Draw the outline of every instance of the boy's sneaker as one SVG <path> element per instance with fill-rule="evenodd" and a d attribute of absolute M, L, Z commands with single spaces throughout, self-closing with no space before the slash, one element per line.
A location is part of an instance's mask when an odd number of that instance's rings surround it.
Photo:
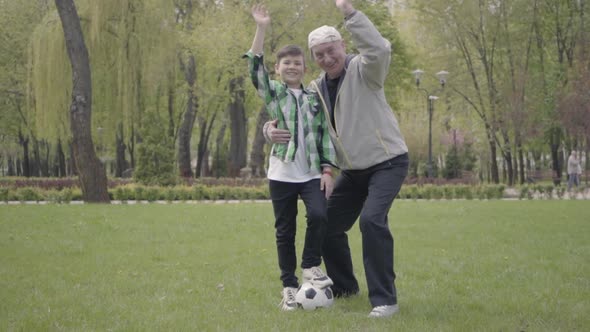
<path fill-rule="evenodd" d="M 295 298 L 295 296 L 297 292 L 297 288 L 289 287 L 285 287 L 282 292 L 283 299 L 279 305 L 283 311 L 289 311 L 296 310 L 297 308 L 297 304 Z"/>
<path fill-rule="evenodd" d="M 389 317 L 393 315 L 399 311 L 399 307 L 396 303 L 395 305 L 388 305 L 378 306 L 374 307 L 372 311 L 369 313 L 369 317 L 374 318 L 382 318 Z"/>
<path fill-rule="evenodd" d="M 315 286 L 321 288 L 325 288 L 333 285 L 333 281 L 323 272 L 319 266 L 315 266 L 307 269 L 303 269 L 302 278 L 305 282 L 309 282 Z"/>

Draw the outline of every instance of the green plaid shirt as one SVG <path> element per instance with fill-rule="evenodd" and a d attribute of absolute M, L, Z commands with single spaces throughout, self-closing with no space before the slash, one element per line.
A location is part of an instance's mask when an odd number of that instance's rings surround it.
<path fill-rule="evenodd" d="M 335 150 L 329 134 L 327 122 L 316 93 L 301 87 L 303 92 L 297 99 L 284 83 L 274 80 L 270 80 L 261 55 L 255 55 L 250 51 L 243 56 L 248 58 L 250 76 L 259 96 L 264 100 L 267 112 L 272 120 L 279 119 L 277 128 L 288 129 L 291 135 L 291 140 L 286 144 L 273 144 L 271 154 L 286 162 L 293 162 L 298 146 L 298 127 L 297 104 L 302 113 L 304 134 L 306 147 L 306 156 L 310 167 L 321 172 L 321 165 L 334 165 L 335 155 Z"/>

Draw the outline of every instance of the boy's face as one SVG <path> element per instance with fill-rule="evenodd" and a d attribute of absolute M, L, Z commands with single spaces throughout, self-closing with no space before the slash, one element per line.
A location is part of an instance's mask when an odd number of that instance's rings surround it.
<path fill-rule="evenodd" d="M 303 55 L 287 55 L 282 57 L 276 65 L 275 63 L 275 68 L 276 72 L 280 75 L 282 81 L 287 84 L 288 88 L 300 88 L 304 76 L 305 68 Z"/>

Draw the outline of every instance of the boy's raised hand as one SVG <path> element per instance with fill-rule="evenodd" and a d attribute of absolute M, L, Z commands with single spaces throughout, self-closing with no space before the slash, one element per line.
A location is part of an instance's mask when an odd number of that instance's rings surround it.
<path fill-rule="evenodd" d="M 252 7 L 252 15 L 257 25 L 263 27 L 267 27 L 270 25 L 271 19 L 267 9 L 266 9 L 264 5 L 260 4 L 257 4 Z"/>

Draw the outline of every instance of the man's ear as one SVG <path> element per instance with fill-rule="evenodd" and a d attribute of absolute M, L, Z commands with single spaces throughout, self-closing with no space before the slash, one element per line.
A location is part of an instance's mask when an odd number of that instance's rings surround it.
<path fill-rule="evenodd" d="M 274 66 L 275 72 L 275 73 L 279 74 L 279 62 L 278 62 L 277 63 L 276 62 Z"/>

